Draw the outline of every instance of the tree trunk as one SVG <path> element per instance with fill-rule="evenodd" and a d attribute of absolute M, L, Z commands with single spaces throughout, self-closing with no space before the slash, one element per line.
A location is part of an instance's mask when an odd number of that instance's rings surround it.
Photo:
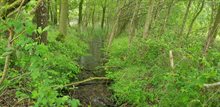
<path fill-rule="evenodd" d="M 187 8 L 184 16 L 182 24 L 180 29 L 179 36 L 182 37 L 185 27 L 188 16 L 189 12 L 192 2 L 192 0 L 189 0 Z"/>
<path fill-rule="evenodd" d="M 54 11 L 53 9 L 54 13 L 53 11 L 54 15 L 53 13 L 54 17 L 54 20 L 53 21 L 54 25 L 57 25 L 58 20 L 57 22 L 58 19 L 57 16 L 58 18 L 57 13 L 58 8 L 57 5 L 57 0 L 55 0 L 54 5 Z"/>
<path fill-rule="evenodd" d="M 205 3 L 205 0 L 203 0 L 201 6 L 199 10 L 194 17 L 191 23 L 190 23 L 187 35 L 186 39 L 187 38 L 188 38 L 192 30 L 193 26 L 194 23 L 197 18 L 202 11 Z"/>
<path fill-rule="evenodd" d="M 203 50 L 203 55 L 205 56 L 207 53 L 210 46 L 214 44 L 213 43 L 217 35 L 219 26 L 220 24 L 220 5 L 219 3 L 218 11 L 214 21 L 213 25 L 209 31 L 208 34 L 205 44 Z"/>
<path fill-rule="evenodd" d="M 48 26 L 48 16 L 49 18 L 48 12 L 46 0 L 42 0 L 40 3 L 40 4 L 37 8 L 35 12 L 35 15 L 37 27 L 39 30 L 39 28 L 43 29 Z M 45 31 L 40 34 L 38 33 L 34 39 L 40 42 L 41 43 L 45 43 L 46 45 L 47 41 L 47 31 Z"/>
<path fill-rule="evenodd" d="M 54 23 L 53 22 L 54 18 L 53 11 L 53 1 L 49 0 L 48 1 L 48 10 L 50 18 L 50 21 L 53 25 Z"/>
<path fill-rule="evenodd" d="M 141 2 L 141 0 L 137 0 L 135 3 L 135 9 L 134 9 L 132 17 L 130 21 L 129 32 L 129 46 L 131 44 L 132 40 L 135 35 L 135 27 L 138 25 L 135 25 L 135 21 L 137 18 L 137 14 L 139 13 L 139 9 Z"/>
<path fill-rule="evenodd" d="M 167 11 L 167 14 L 165 16 L 164 22 L 162 26 L 160 31 L 160 35 L 164 35 L 163 34 L 166 30 L 166 26 L 171 12 L 173 4 L 174 4 L 174 0 L 171 0 L 169 3 Z"/>
<path fill-rule="evenodd" d="M 68 0 L 61 0 L 61 4 L 60 19 L 59 26 L 60 36 L 64 36 L 63 37 L 67 35 L 68 21 Z M 61 37 L 60 39 L 62 39 Z"/>
<path fill-rule="evenodd" d="M 95 17 L 96 5 L 93 5 L 92 16 L 91 15 L 92 19 L 92 27 L 94 30 L 95 24 Z"/>
<path fill-rule="evenodd" d="M 78 18 L 79 16 L 78 23 L 79 28 L 81 28 L 82 19 L 83 17 L 82 18 L 83 5 L 84 0 L 80 0 L 79 7 L 79 11 Z"/>
<path fill-rule="evenodd" d="M 104 1 L 104 5 L 102 7 L 102 14 L 101 27 L 102 29 L 104 27 L 105 19 L 106 7 L 106 0 Z"/>
<path fill-rule="evenodd" d="M 149 2 L 149 6 L 147 15 L 144 28 L 143 37 L 144 39 L 148 37 L 149 29 L 150 29 L 150 25 L 152 18 L 153 11 L 154 5 L 154 0 L 150 0 Z"/>
<path fill-rule="evenodd" d="M 108 43 L 107 47 L 109 48 L 111 46 L 113 39 L 115 35 L 118 30 L 118 24 L 120 16 L 120 15 L 122 12 L 122 7 L 124 6 L 125 2 L 125 0 L 122 6 L 120 5 L 120 1 L 118 1 L 117 10 L 116 21 L 115 19 L 114 23 L 112 27 L 112 31 L 111 31 L 109 36 Z"/>

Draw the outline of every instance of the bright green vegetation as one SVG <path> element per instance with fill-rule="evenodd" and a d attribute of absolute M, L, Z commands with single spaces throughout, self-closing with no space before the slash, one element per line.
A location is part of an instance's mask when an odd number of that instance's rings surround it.
<path fill-rule="evenodd" d="M 2 56 L 0 65 L 1 63 L 2 68 L 4 64 L 3 62 L 6 54 L 13 52 L 14 54 L 11 56 L 13 60 L 11 63 L 12 68 L 9 69 L 7 78 L 1 86 L 1 92 L 10 87 L 16 89 L 16 97 L 19 99 L 33 99 L 36 101 L 35 106 L 45 105 L 50 106 L 56 105 L 57 106 L 66 105 L 64 104 L 78 105 L 78 101 L 74 99 L 71 99 L 67 96 L 60 95 L 59 90 L 53 90 L 57 89 L 63 85 L 69 83 L 71 79 L 75 79 L 80 70 L 76 61 L 80 55 L 85 54 L 87 47 L 84 42 L 79 41 L 79 38 L 73 36 L 69 36 L 62 42 L 56 41 L 55 39 L 58 34 L 54 29 L 50 29 L 48 36 L 48 41 L 47 45 L 41 44 L 37 44 L 39 43 L 33 41 L 31 37 L 25 37 L 25 34 L 20 35 L 14 42 L 13 48 L 3 48 L 2 46 L 6 47 L 5 45 L 1 45 L 1 52 Z M 12 23 L 13 24 L 18 25 L 24 22 L 16 21 L 18 22 Z M 5 39 L 1 39 L 0 41 L 4 44 Z M 14 30 L 18 33 L 19 31 Z M 27 27 L 23 29 L 28 29 Z M 75 32 L 70 32 L 73 34 Z M 27 26 L 30 27 L 31 25 Z M 63 97 L 56 97 L 61 96 Z"/>
<path fill-rule="evenodd" d="M 64 107 L 68 106 L 75 107 L 82 106 L 95 107 L 102 104 L 102 106 L 131 107 L 147 107 L 151 106 L 160 107 L 216 107 L 220 106 L 220 97 L 219 93 L 220 83 L 220 45 L 219 41 L 220 13 L 220 0 L 37 0 L 2 0 L 0 3 L 0 106 L 31 106 L 40 107 L 49 106 Z M 106 90 L 110 89 L 111 93 L 112 104 L 100 102 L 105 100 L 104 96 L 110 93 L 102 91 L 81 93 L 77 96 L 71 93 L 83 92 L 85 90 L 89 91 L 97 86 L 94 84 L 90 84 L 91 80 L 99 86 L 108 87 L 102 89 Z M 95 66 L 91 63 L 98 64 L 95 70 L 88 69 L 88 66 Z M 79 95 L 88 95 L 92 95 L 82 99 Z M 94 94 L 104 94 L 93 99 Z M 83 79 L 88 76 L 93 78 Z M 101 56 L 100 60 L 95 58 Z M 93 76 L 98 74 L 98 78 Z M 84 82 L 88 83 L 81 86 Z"/>
<path fill-rule="evenodd" d="M 107 76 L 115 81 L 111 88 L 115 91 L 114 98 L 120 103 L 128 102 L 135 105 L 142 107 L 146 105 L 174 106 L 176 107 L 181 106 L 208 106 L 212 105 L 214 106 L 218 104 L 218 99 L 219 97 L 216 91 L 210 91 L 205 90 L 203 85 L 206 83 L 211 83 L 219 80 L 219 67 L 218 63 L 220 54 L 217 49 L 209 50 L 213 53 L 209 55 L 207 59 L 201 59 L 201 58 L 198 52 L 201 52 L 201 45 L 193 43 L 187 45 L 193 46 L 185 49 L 181 48 L 175 48 L 173 49 L 171 44 L 166 44 L 166 41 L 160 40 L 152 40 L 143 41 L 136 39 L 132 44 L 132 46 L 128 47 L 128 42 L 127 38 L 121 37 L 114 41 L 111 49 L 110 50 L 110 56 L 109 61 L 106 65 L 108 74 Z M 175 68 L 173 69 L 170 67 L 169 50 L 173 50 L 175 64 Z M 201 63 L 205 66 L 202 70 L 199 67 Z M 211 99 L 210 96 L 214 96 Z"/>

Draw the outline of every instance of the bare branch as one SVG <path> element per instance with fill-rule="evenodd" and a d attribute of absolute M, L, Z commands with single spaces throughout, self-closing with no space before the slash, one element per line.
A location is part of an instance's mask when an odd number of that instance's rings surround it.
<path fill-rule="evenodd" d="M 10 54 L 8 54 L 5 59 L 5 63 L 3 72 L 2 77 L 0 81 L 0 86 L 4 81 L 5 79 L 7 74 L 10 61 Z M 12 47 L 12 43 L 10 41 L 12 40 L 13 36 L 13 30 L 11 29 L 9 29 L 9 32 L 8 43 L 7 47 L 10 48 Z"/>
<path fill-rule="evenodd" d="M 204 87 L 209 88 L 213 87 L 217 87 L 220 86 L 220 82 L 215 82 L 217 83 L 208 84 L 204 84 Z"/>

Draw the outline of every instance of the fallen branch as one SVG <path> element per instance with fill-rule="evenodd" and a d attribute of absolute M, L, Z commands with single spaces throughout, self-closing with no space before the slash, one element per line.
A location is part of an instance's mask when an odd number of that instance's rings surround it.
<path fill-rule="evenodd" d="M 95 80 L 111 80 L 109 78 L 105 77 L 90 77 L 90 78 L 80 81 L 67 84 L 62 87 L 66 87 L 71 86 L 76 86 L 83 83 Z"/>
<path fill-rule="evenodd" d="M 8 71 L 8 67 L 10 62 L 10 54 L 8 54 L 5 59 L 5 63 L 3 73 L 0 81 L 0 85 L 3 83 L 6 77 Z M 10 48 L 12 47 L 12 42 L 11 41 L 13 37 L 13 30 L 11 29 L 9 29 L 9 34 L 7 47 Z"/>
<path fill-rule="evenodd" d="M 204 87 L 208 88 L 220 86 L 220 82 L 215 82 L 217 83 L 208 84 L 204 84 Z"/>
<path fill-rule="evenodd" d="M 77 86 L 84 83 L 95 80 L 111 80 L 109 78 L 105 77 L 90 77 L 90 78 L 80 81 L 70 83 L 62 86 L 58 85 L 53 86 L 51 87 L 57 89 L 71 86 Z"/>

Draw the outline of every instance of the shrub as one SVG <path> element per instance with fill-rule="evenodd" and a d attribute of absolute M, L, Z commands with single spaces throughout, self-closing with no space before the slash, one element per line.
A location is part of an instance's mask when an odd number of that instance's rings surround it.
<path fill-rule="evenodd" d="M 60 91 L 62 88 L 62 86 L 68 83 L 72 80 L 76 79 L 76 76 L 80 71 L 79 67 L 76 62 L 78 57 L 85 54 L 87 47 L 84 42 L 83 42 L 73 34 L 68 34 L 65 39 L 61 42 L 55 40 L 56 36 L 57 36 L 57 32 L 51 28 L 49 31 L 48 40 L 48 44 L 46 45 L 36 42 L 31 38 L 27 36 L 33 32 L 35 27 L 27 20 L 28 27 L 24 26 L 16 27 L 15 32 L 19 32 L 22 28 L 28 30 L 20 35 L 14 42 L 14 50 L 12 55 L 10 67 L 8 77 L 4 82 L 4 83 L 0 90 L 2 91 L 7 87 L 16 88 L 16 95 L 18 99 L 31 99 L 34 103 L 35 106 L 60 106 L 69 105 L 75 107 L 79 104 L 79 100 L 73 99 L 68 96 L 63 95 Z M 7 44 L 1 41 L 8 41 L 0 39 L 0 50 L 0 54 L 4 54 L 7 50 L 4 50 L 6 46 L 1 44 Z M 18 26 L 27 22 L 21 22 L 17 21 L 12 23 L 11 22 L 12 26 Z M 4 62 L 0 61 L 0 66 L 3 66 Z"/>

